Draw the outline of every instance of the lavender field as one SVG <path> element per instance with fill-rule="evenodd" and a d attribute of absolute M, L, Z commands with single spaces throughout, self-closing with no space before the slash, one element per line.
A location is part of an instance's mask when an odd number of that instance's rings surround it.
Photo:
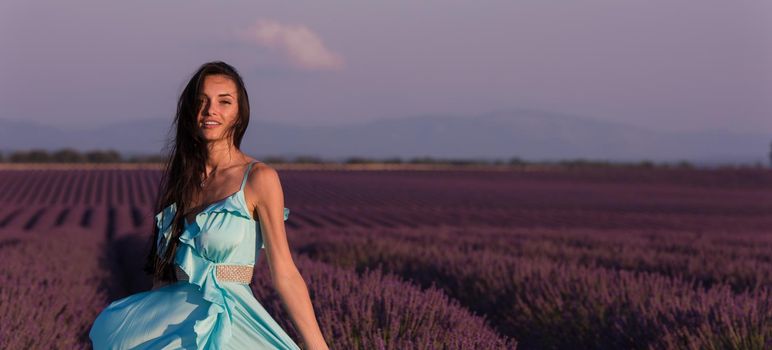
<path fill-rule="evenodd" d="M 670 169 L 597 168 L 589 169 L 486 171 L 336 171 L 279 169 L 290 217 L 285 223 L 295 260 L 306 281 L 324 334 L 334 349 L 772 349 L 772 171 L 759 169 L 708 170 Z M 149 169 L 0 170 L 0 349 L 89 349 L 87 333 L 96 314 L 111 301 L 150 288 L 150 280 L 139 269 L 154 225 L 152 205 L 161 172 Z M 272 287 L 266 261 L 261 254 L 251 287 L 259 300 L 299 344 L 300 340 Z"/>

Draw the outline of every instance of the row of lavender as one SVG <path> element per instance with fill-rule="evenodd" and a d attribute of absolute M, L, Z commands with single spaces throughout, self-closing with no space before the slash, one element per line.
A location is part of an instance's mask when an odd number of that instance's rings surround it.
<path fill-rule="evenodd" d="M 290 228 L 319 228 L 345 226 L 390 227 L 485 225 L 504 227 L 532 227 L 622 229 L 647 228 L 696 231 L 717 227 L 738 230 L 765 230 L 772 224 L 772 172 L 759 170 L 714 171 L 704 170 L 579 169 L 570 171 L 514 171 L 510 172 L 460 171 L 387 171 L 381 172 L 285 171 L 281 173 L 287 206 L 294 210 L 293 220 L 286 222 Z M 160 174 L 157 170 L 32 170 L 28 171 L 0 171 L 0 229 L 18 229 L 34 231 L 86 227 L 101 235 L 110 223 L 118 228 L 147 229 L 152 226 L 152 204 Z"/>
<path fill-rule="evenodd" d="M 342 235 L 344 240 L 354 237 L 353 239 L 400 241 L 416 246 L 436 246 L 452 248 L 467 253 L 485 252 L 527 258 L 545 259 L 570 265 L 656 273 L 692 281 L 702 287 L 710 287 L 716 285 L 728 285 L 736 292 L 751 291 L 772 286 L 772 235 L 759 232 L 696 232 L 648 229 L 632 230 L 605 230 L 578 228 L 571 229 L 539 228 L 523 228 L 501 229 L 473 227 L 441 227 L 416 229 L 374 229 L 362 230 L 351 228 L 344 231 L 334 230 L 305 231 L 296 235 L 299 245 L 321 245 Z"/>
<path fill-rule="evenodd" d="M 426 230 L 389 231 L 335 230 L 308 232 L 292 236 L 292 244 L 302 253 L 334 265 L 359 270 L 378 269 L 395 274 L 426 287 L 436 286 L 478 314 L 485 315 L 502 334 L 516 338 L 524 349 L 571 348 L 619 348 L 760 349 L 772 346 L 772 290 L 769 255 L 772 250 L 772 236 L 763 234 L 734 237 L 730 235 L 709 234 L 701 239 L 671 232 L 587 232 L 536 230 L 510 232 L 478 230 Z M 747 280 L 731 278 L 735 272 L 750 276 Z"/>
<path fill-rule="evenodd" d="M 357 204 L 375 205 L 393 203 L 405 198 L 420 199 L 451 197 L 456 192 L 478 204 L 507 202 L 508 198 L 502 194 L 532 189 L 534 184 L 550 184 L 537 192 L 553 188 L 562 193 L 563 189 L 554 185 L 566 184 L 571 188 L 581 189 L 587 186 L 623 186 L 625 190 L 637 191 L 641 189 L 669 186 L 683 190 L 721 191 L 726 190 L 752 190 L 759 196 L 770 196 L 759 190 L 772 188 L 772 173 L 765 169 L 705 170 L 695 169 L 656 169 L 614 168 L 554 169 L 515 171 L 414 171 L 400 170 L 376 172 L 311 170 L 280 171 L 290 203 L 295 198 L 309 204 Z M 157 170 L 145 169 L 134 170 L 120 169 L 53 169 L 44 170 L 0 170 L 0 202 L 27 206 L 41 203 L 71 205 L 84 204 L 146 206 L 151 204 L 156 194 L 161 173 Z M 500 196 L 491 197 L 486 195 L 490 189 Z M 644 196 L 635 198 L 641 201 L 657 198 Z M 380 186 L 372 186 L 375 178 Z M 753 206 L 764 203 L 746 203 Z"/>
<path fill-rule="evenodd" d="M 13 234 L 4 231 L 0 236 L 0 255 L 3 261 L 0 274 L 0 349 L 87 349 L 87 334 L 90 324 L 101 308 L 108 303 L 110 291 L 114 291 L 109 269 L 105 268 L 102 247 L 98 241 L 89 239 L 86 235 L 61 233 L 56 235 L 40 234 Z"/>
<path fill-rule="evenodd" d="M 0 254 L 4 260 L 0 276 L 0 349 L 90 349 L 88 332 L 97 313 L 110 302 L 134 292 L 147 290 L 148 280 L 138 269 L 138 257 L 142 255 L 143 236 L 126 236 L 110 244 L 91 239 L 87 235 L 60 233 L 54 235 L 2 232 L 0 236 Z M 295 260 L 306 279 L 325 336 L 333 349 L 503 349 L 516 348 L 514 340 L 501 337 L 487 325 L 484 319 L 474 315 L 437 289 L 422 289 L 392 276 L 374 271 L 361 275 L 349 270 L 314 261 L 305 256 L 295 255 Z M 272 315 L 284 314 L 280 301 L 273 290 L 268 269 L 258 269 L 252 289 Z M 276 317 L 294 338 L 301 339 L 285 314 Z"/>
<path fill-rule="evenodd" d="M 291 245 L 298 253 L 299 264 L 310 284 L 318 314 L 330 312 L 321 319 L 326 337 L 334 342 L 334 348 L 442 348 L 443 344 L 456 344 L 458 348 L 507 348 L 502 338 L 465 309 L 489 319 L 497 333 L 517 338 L 521 348 L 770 348 L 770 338 L 770 235 L 772 224 L 772 173 L 757 171 L 620 171 L 492 172 L 286 172 L 282 174 L 292 218 L 287 222 Z M 1 348 L 57 348 L 77 348 L 85 343 L 83 329 L 94 318 L 89 313 L 126 294 L 150 288 L 134 264 L 145 248 L 140 244 L 149 231 L 149 214 L 140 209 L 147 205 L 156 175 L 149 171 L 84 174 L 86 182 L 73 174 L 16 174 L 0 188 L 0 200 L 20 205 L 0 207 L 0 230 L 16 230 L 26 236 L 0 238 L 0 256 L 10 256 L 0 273 Z M 272 314 L 283 312 L 267 284 L 258 281 L 253 288 Z M 74 250 L 80 255 L 71 272 L 56 273 L 47 268 L 64 264 Z M 375 287 L 363 291 L 355 287 L 368 283 L 398 286 L 378 294 Z M 36 235 L 55 234 L 72 241 L 32 241 Z M 345 294 L 345 305 L 335 298 L 323 299 L 323 288 Z M 358 277 L 352 267 L 361 272 L 369 269 L 398 275 L 402 281 L 374 272 Z M 411 284 L 439 287 L 450 299 L 431 289 L 419 290 Z M 387 295 L 396 290 L 410 291 L 408 299 Z M 463 334 L 466 328 L 482 335 L 483 341 Z M 332 270 L 333 282 L 316 279 Z M 49 325 L 30 327 L 29 317 Z M 292 331 L 286 314 L 278 317 Z M 66 230 L 77 230 L 77 235 L 63 235 Z M 424 302 L 432 312 L 420 309 Z"/>

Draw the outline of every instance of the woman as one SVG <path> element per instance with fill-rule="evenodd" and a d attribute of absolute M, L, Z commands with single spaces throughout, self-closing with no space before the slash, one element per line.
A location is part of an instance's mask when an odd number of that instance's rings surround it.
<path fill-rule="evenodd" d="M 94 349 L 300 349 L 297 345 L 256 300 L 249 287 L 255 262 L 261 248 L 265 250 L 274 285 L 307 349 L 327 349 L 313 310 L 306 284 L 292 261 L 284 226 L 290 210 L 284 207 L 283 193 L 276 170 L 240 152 L 240 145 L 249 121 L 249 101 L 242 79 L 233 67 L 220 61 L 203 64 L 190 80 L 179 98 L 176 119 L 176 135 L 156 209 L 154 237 L 144 270 L 153 276 L 153 289 L 114 301 L 98 315 L 89 333 Z"/>

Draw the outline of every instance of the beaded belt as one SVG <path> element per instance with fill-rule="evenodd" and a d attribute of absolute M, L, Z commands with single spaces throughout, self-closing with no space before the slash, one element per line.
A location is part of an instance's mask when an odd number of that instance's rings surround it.
<path fill-rule="evenodd" d="M 244 284 L 250 284 L 252 278 L 254 267 L 251 265 L 215 265 L 216 271 L 216 277 L 219 282 L 234 282 Z M 189 280 L 189 278 L 185 272 L 177 265 L 175 265 L 175 274 L 178 280 Z"/>

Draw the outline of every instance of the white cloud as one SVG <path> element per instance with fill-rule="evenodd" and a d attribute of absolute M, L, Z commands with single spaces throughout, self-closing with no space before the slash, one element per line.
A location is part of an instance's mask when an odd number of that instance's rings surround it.
<path fill-rule="evenodd" d="M 291 65 L 300 69 L 317 70 L 338 70 L 343 68 L 344 60 L 340 54 L 334 52 L 325 46 L 320 36 L 307 27 L 303 25 L 281 23 L 271 19 L 258 19 L 255 23 L 242 30 L 237 30 L 236 35 L 242 40 L 275 50 L 284 55 Z"/>

